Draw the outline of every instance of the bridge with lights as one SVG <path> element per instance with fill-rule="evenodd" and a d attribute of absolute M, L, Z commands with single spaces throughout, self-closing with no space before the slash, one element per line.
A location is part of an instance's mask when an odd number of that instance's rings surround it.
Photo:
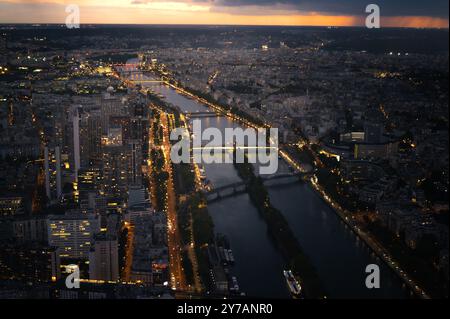
<path fill-rule="evenodd" d="M 222 186 L 214 189 L 210 191 L 204 192 L 205 195 L 208 202 L 209 203 L 222 200 L 228 198 L 236 196 L 242 194 L 247 193 L 247 187 L 246 183 L 242 181 Z M 264 184 L 269 187 L 288 185 L 297 183 L 302 180 L 306 177 L 312 175 L 309 173 L 282 173 L 266 176 L 260 176 Z"/>
<path fill-rule="evenodd" d="M 188 119 L 201 118 L 216 117 L 221 116 L 223 115 L 218 112 L 215 112 L 206 111 L 202 112 L 196 112 L 184 113 L 184 114 Z"/>
<path fill-rule="evenodd" d="M 140 70 L 140 65 L 137 63 L 117 63 L 119 64 L 114 64 L 112 65 L 115 70 L 123 75 L 127 75 L 129 77 L 127 81 L 134 84 L 157 83 L 167 83 L 164 80 L 152 79 L 147 78 L 144 74 L 144 70 Z"/>

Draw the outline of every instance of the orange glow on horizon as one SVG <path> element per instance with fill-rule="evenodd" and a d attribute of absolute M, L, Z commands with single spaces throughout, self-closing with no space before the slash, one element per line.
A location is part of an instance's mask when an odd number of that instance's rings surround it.
<path fill-rule="evenodd" d="M 387 17 L 381 20 L 382 26 L 393 27 L 418 28 L 449 28 L 449 20 L 441 18 L 418 16 L 407 16 L 403 17 L 402 16 L 398 17 Z"/>
<path fill-rule="evenodd" d="M 274 12 L 259 15 L 241 14 L 236 14 L 224 12 L 215 12 L 208 2 L 188 1 L 182 3 L 178 0 L 168 1 L 150 1 L 145 4 L 133 5 L 130 0 L 110 0 L 106 1 L 94 0 L 0 0 L 0 23 L 64 23 L 66 18 L 65 5 L 75 3 L 80 4 L 81 24 L 183 24 L 216 25 L 269 25 L 292 26 L 364 26 L 365 16 L 341 15 L 330 15 L 312 12 L 300 14 L 293 12 Z M 382 16 L 381 21 L 382 27 L 449 28 L 449 19 L 425 16 L 410 16 L 386 17 Z"/>

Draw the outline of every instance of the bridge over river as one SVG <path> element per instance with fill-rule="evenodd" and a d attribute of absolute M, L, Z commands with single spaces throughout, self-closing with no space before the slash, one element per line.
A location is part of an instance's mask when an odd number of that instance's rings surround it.
<path fill-rule="evenodd" d="M 214 117 L 223 116 L 221 113 L 217 112 L 210 111 L 207 111 L 203 112 L 185 112 L 184 115 L 189 119 L 201 118 Z"/>
<path fill-rule="evenodd" d="M 247 186 L 245 182 L 242 181 L 218 187 L 205 193 L 206 198 L 209 203 L 221 200 L 241 194 L 246 193 L 247 191 Z M 266 176 L 261 176 L 264 184 L 269 187 L 277 186 L 286 185 L 297 183 L 307 177 L 312 175 L 310 173 L 285 173 L 281 174 L 278 174 Z"/>

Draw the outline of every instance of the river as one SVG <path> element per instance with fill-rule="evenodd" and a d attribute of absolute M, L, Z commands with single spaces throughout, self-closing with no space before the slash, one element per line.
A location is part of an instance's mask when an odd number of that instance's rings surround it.
<path fill-rule="evenodd" d="M 371 251 L 341 220 L 337 215 L 308 184 L 298 183 L 285 186 L 268 187 L 272 204 L 281 211 L 289 223 L 303 250 L 309 257 L 321 280 L 329 298 L 410 298 L 410 293 L 393 271 L 374 255 Z M 228 237 L 235 257 L 236 263 L 232 271 L 237 276 L 242 291 L 251 297 L 285 298 L 290 296 L 282 272 L 285 268 L 285 261 L 274 245 L 268 234 L 266 224 L 250 201 L 249 196 L 245 194 L 210 204 L 208 208 L 214 222 L 216 232 L 224 234 Z M 168 86 L 156 83 L 146 83 L 145 86 L 162 95 L 166 101 L 178 107 L 186 113 L 207 111 L 208 107 L 184 96 Z M 241 181 L 232 164 L 210 164 L 204 165 L 207 177 L 215 187 Z M 381 274 L 381 288 L 370 290 L 365 285 L 366 274 L 365 269 L 368 264 L 376 264 L 380 266 Z M 225 117 L 202 118 L 202 127 L 216 127 L 222 131 L 226 128 L 237 128 L 239 124 Z M 289 171 L 286 163 L 280 159 L 279 172 Z"/>

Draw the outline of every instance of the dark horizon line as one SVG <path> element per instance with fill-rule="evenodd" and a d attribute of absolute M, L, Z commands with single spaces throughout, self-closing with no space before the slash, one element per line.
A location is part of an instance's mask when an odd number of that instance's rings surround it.
<path fill-rule="evenodd" d="M 274 27 L 281 28 L 285 27 L 290 28 L 355 28 L 366 29 L 366 27 L 361 25 L 349 26 L 344 26 L 324 25 L 320 26 L 314 25 L 250 25 L 228 24 L 159 24 L 155 24 L 149 23 L 141 24 L 119 23 L 112 24 L 108 23 L 80 23 L 80 28 L 88 26 L 139 26 L 144 27 L 148 26 L 159 27 L 189 27 L 193 26 L 198 27 Z M 0 26 L 64 26 L 65 28 L 65 23 L 6 23 L 0 22 Z M 383 27 L 383 26 L 379 29 L 375 29 L 373 30 L 388 29 L 402 29 L 425 30 L 449 30 L 449 27 L 400 27 L 402 26 L 394 27 Z"/>

